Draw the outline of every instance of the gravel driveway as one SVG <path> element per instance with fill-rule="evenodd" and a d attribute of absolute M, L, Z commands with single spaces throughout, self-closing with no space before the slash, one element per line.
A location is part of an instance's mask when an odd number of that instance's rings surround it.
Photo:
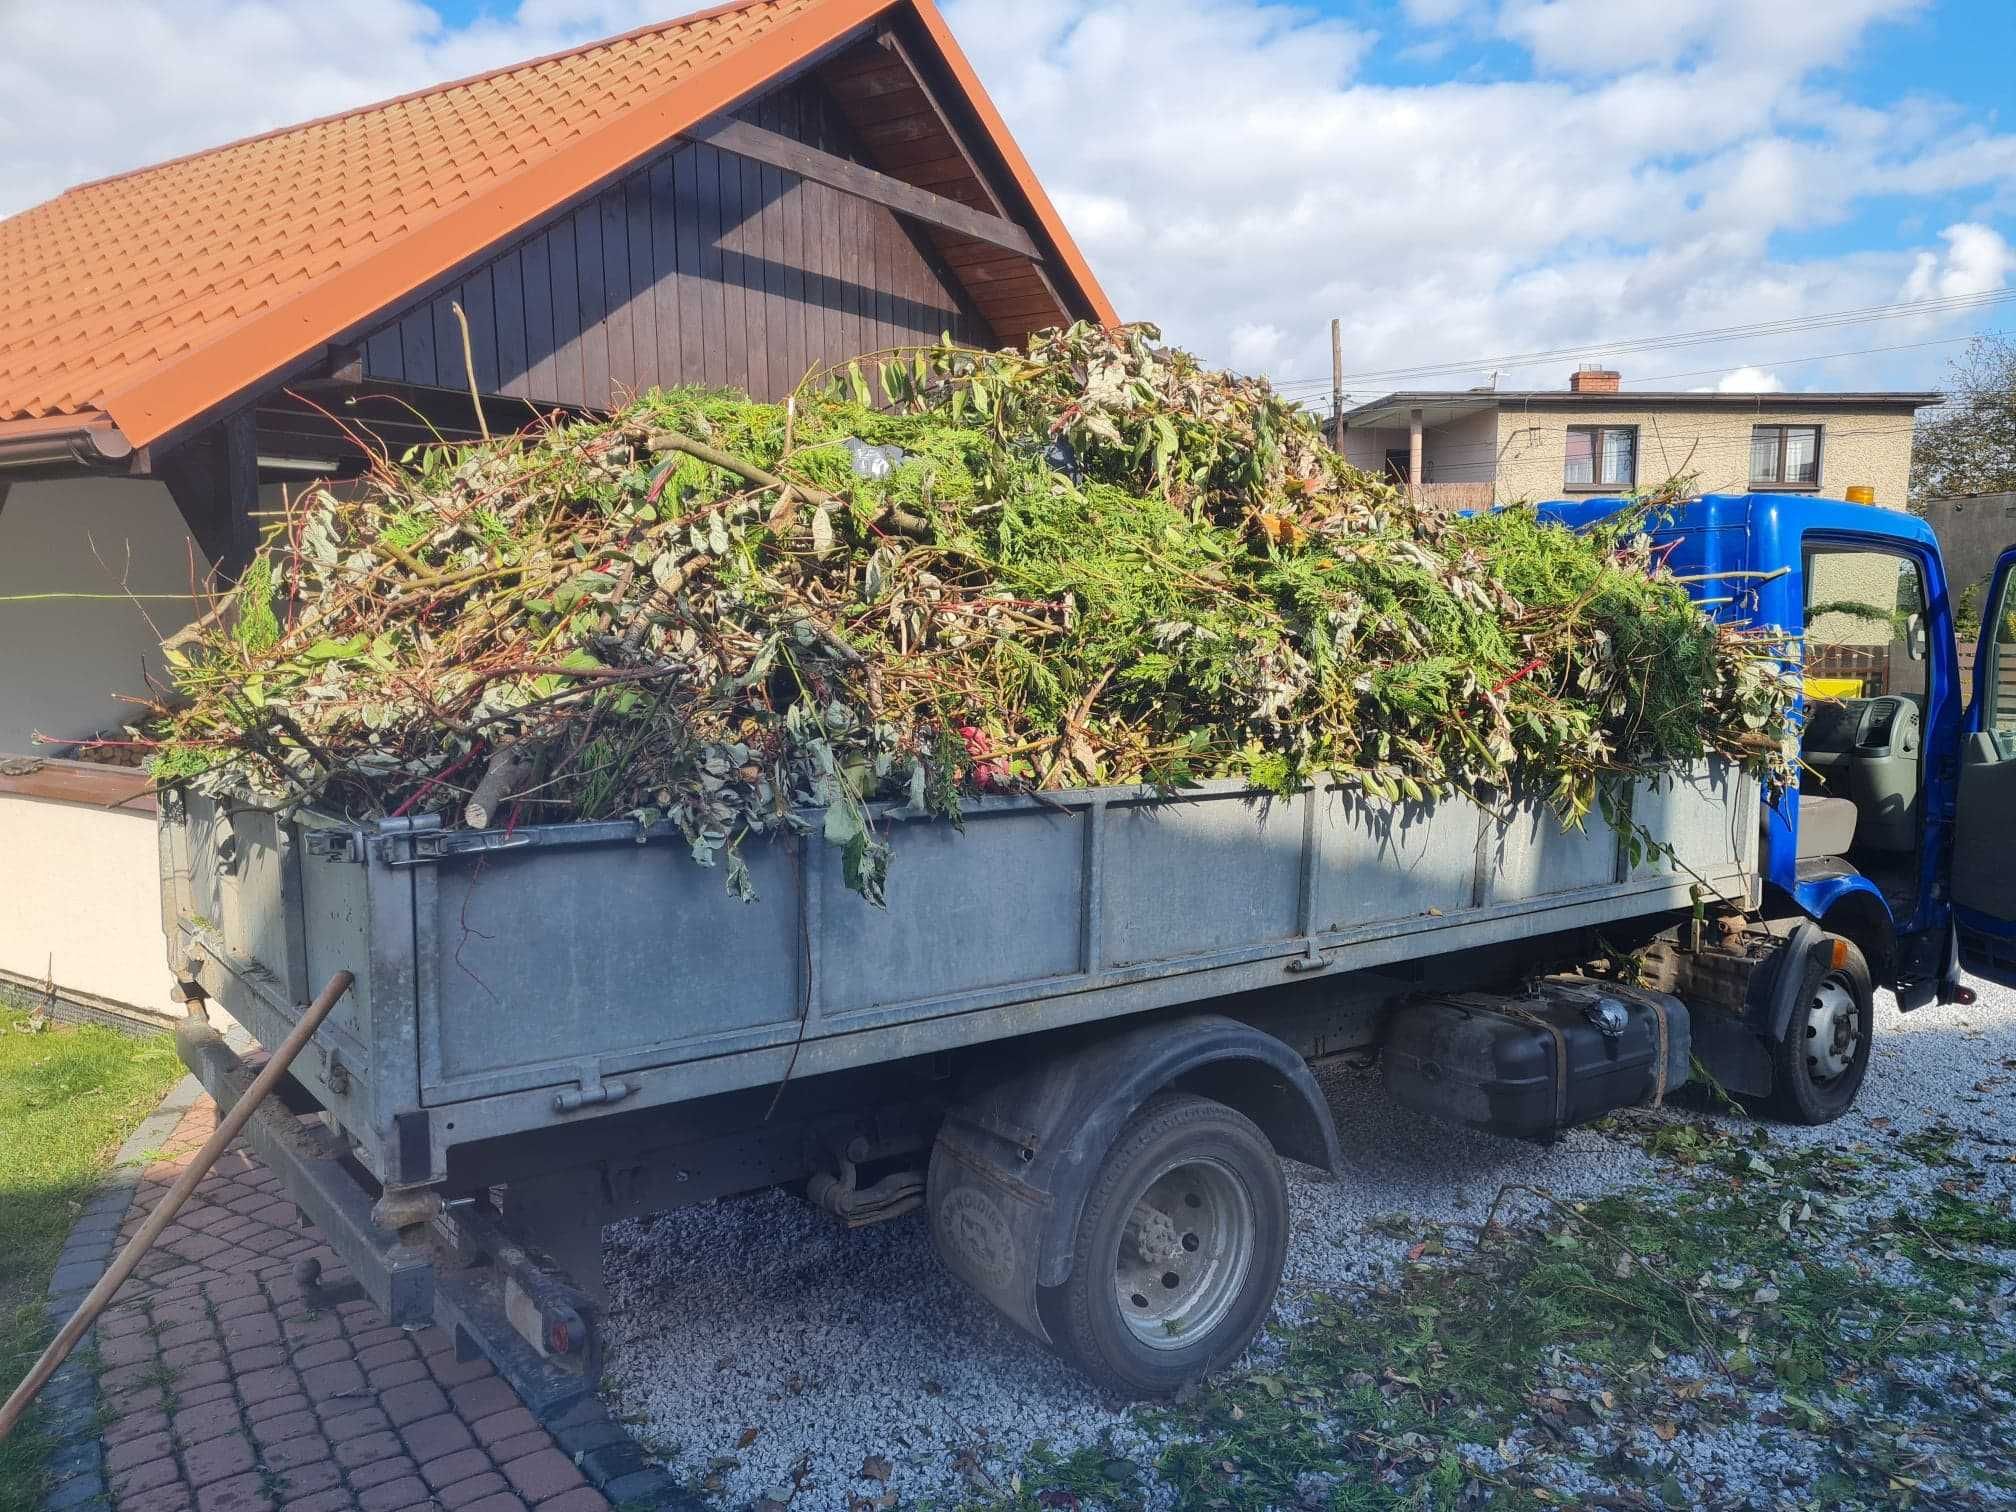
<path fill-rule="evenodd" d="M 606 1253 L 613 1303 L 607 1393 L 642 1441 L 731 1507 L 772 1497 L 799 1509 L 848 1508 L 893 1490 L 903 1503 L 1009 1490 L 1014 1466 L 1039 1442 L 1060 1453 L 1100 1443 L 1106 1453 L 1150 1464 L 1167 1429 L 1146 1429 L 1125 1404 L 1107 1400 L 957 1284 L 935 1258 L 922 1216 L 850 1233 L 791 1196 L 772 1192 L 612 1228 Z M 1645 1147 L 1643 1119 L 1633 1135 L 1579 1130 L 1549 1149 L 1432 1124 L 1389 1102 L 1371 1073 L 1335 1068 L 1324 1073 L 1350 1174 L 1334 1182 L 1291 1169 L 1294 1237 L 1270 1335 L 1302 1319 L 1322 1299 L 1392 1277 L 1433 1222 L 1475 1226 L 1506 1183 L 1534 1183 L 1568 1200 L 1622 1191 L 1675 1171 Z M 1928 1130 L 1954 1136 L 1957 1157 L 1983 1160 L 1975 1195 L 2007 1201 L 2015 1171 L 2016 1113 L 2016 993 L 1980 984 L 1977 1004 L 1902 1014 L 1881 994 L 1872 1071 L 1855 1112 L 1830 1129 L 1770 1128 L 1777 1149 L 1893 1149 Z M 1935 1176 L 1903 1160 L 1857 1200 L 1872 1213 L 1924 1197 Z M 1716 1485 L 1779 1469 L 1764 1445 L 1685 1442 L 1673 1452 L 1732 1457 Z M 1745 1120 L 1724 1117 L 1712 1123 L 1752 1138 Z M 1243 1368 L 1271 1358 L 1265 1336 Z M 1677 1123 L 1703 1119 L 1699 1110 L 1663 1115 Z"/>

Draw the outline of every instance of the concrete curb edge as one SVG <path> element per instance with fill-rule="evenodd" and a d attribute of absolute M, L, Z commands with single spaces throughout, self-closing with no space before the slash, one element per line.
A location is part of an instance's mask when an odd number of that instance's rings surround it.
<path fill-rule="evenodd" d="M 59 1256 L 48 1287 L 45 1316 L 52 1329 L 66 1323 L 108 1267 L 119 1246 L 121 1228 L 131 1208 L 148 1152 L 159 1148 L 204 1094 L 196 1077 L 184 1075 L 123 1143 L 103 1184 L 76 1220 Z M 42 1504 L 45 1512 L 68 1512 L 111 1505 L 104 1476 L 104 1450 L 99 1436 L 97 1374 L 89 1354 L 95 1342 L 95 1328 L 85 1333 L 71 1357 L 58 1369 L 39 1398 L 42 1430 L 55 1442 L 46 1463 L 52 1484 Z"/>

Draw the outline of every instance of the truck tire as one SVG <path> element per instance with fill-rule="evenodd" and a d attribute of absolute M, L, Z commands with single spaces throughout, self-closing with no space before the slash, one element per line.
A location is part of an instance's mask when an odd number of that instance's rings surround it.
<path fill-rule="evenodd" d="M 1870 972 L 1862 952 L 1851 942 L 1835 937 L 1843 960 L 1835 967 L 1824 953 L 1804 966 L 1805 977 L 1783 1038 L 1773 1048 L 1773 1090 L 1768 1110 L 1786 1122 L 1817 1126 L 1839 1119 L 1852 1105 L 1866 1076 L 1873 1037 L 1873 992 Z"/>
<path fill-rule="evenodd" d="M 1043 1296 L 1044 1319 L 1063 1353 L 1102 1386 L 1130 1397 L 1170 1394 L 1239 1355 L 1262 1326 L 1278 1287 L 1288 1238 L 1287 1194 L 1279 1160 L 1253 1121 L 1222 1103 L 1187 1093 L 1163 1093 L 1143 1105 L 1122 1131 L 1094 1179 L 1075 1231 L 1070 1278 Z"/>

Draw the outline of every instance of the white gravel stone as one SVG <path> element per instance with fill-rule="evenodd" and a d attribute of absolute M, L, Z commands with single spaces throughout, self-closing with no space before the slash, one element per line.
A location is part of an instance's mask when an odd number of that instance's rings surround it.
<path fill-rule="evenodd" d="M 1062 1452 L 1109 1440 L 1115 1453 L 1146 1463 L 1158 1446 L 1131 1425 L 1127 1404 L 1107 1399 L 967 1291 L 938 1263 L 921 1216 L 854 1232 L 780 1192 L 717 1203 L 610 1229 L 606 1257 L 611 1292 L 607 1393 L 642 1441 L 695 1480 L 724 1459 L 722 1502 L 739 1506 L 801 1475 L 793 1512 L 846 1508 L 849 1493 L 875 1495 L 884 1488 L 858 1475 L 866 1456 L 886 1456 L 902 1503 L 962 1489 L 962 1454 L 1002 1478 L 1038 1442 Z M 1373 1073 L 1332 1066 L 1321 1074 L 1344 1142 L 1345 1176 L 1333 1182 L 1297 1168 L 1291 1172 L 1292 1236 L 1277 1321 L 1294 1317 L 1308 1294 L 1360 1284 L 1391 1268 L 1429 1223 L 1477 1224 L 1505 1184 L 1542 1186 L 1565 1198 L 1595 1196 L 1651 1180 L 1661 1168 L 1632 1142 L 1579 1129 L 1547 1148 L 1434 1124 L 1390 1103 Z M 1794 1145 L 1885 1145 L 1945 1119 L 1962 1129 L 1963 1154 L 1979 1163 L 2016 1139 L 2016 1079 L 1976 1092 L 2016 1057 L 2016 993 L 1977 983 L 1977 1003 L 1901 1014 L 1880 994 L 1873 1067 L 1856 1109 L 1837 1125 L 1814 1130 L 1772 1126 L 1773 1140 Z M 1782 1474 L 1809 1475 L 1814 1467 L 1779 1436 L 1729 1429 L 1674 1449 L 1676 1465 L 1710 1468 L 1725 1486 L 1749 1485 L 1766 1505 L 1782 1492 Z M 1922 1195 L 1932 1177 L 1903 1170 L 1867 1206 L 1873 1216 Z M 2006 1193 L 2016 1166 L 2001 1161 L 1985 1166 Z M 1378 1221 L 1389 1214 L 1404 1220 L 1398 1237 Z"/>

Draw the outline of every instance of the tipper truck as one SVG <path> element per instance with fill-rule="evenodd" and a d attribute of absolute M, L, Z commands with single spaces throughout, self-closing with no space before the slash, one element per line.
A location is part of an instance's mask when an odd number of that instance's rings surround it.
<path fill-rule="evenodd" d="M 1289 1235 L 1284 1158 L 1351 1180 L 1311 1062 L 1377 1053 L 1391 1096 L 1428 1114 L 1535 1140 L 1620 1107 L 1658 1103 L 1696 1076 L 1802 1123 L 1840 1117 L 1867 1076 L 1877 987 L 1907 1007 L 1969 999 L 1961 968 L 1997 977 L 2016 969 L 2016 613 L 2008 554 L 1997 569 L 1967 697 L 1948 586 L 1933 535 L 1910 515 L 1790 494 L 1693 500 L 1649 527 L 1708 612 L 1803 638 L 1806 694 L 1801 780 L 1781 795 L 1719 761 L 1611 784 L 1604 817 L 1566 828 L 1544 800 L 1515 793 L 1392 804 L 1323 783 L 1285 799 L 1218 782 L 1172 793 L 1133 788 L 980 798 L 963 825 L 886 815 L 895 853 L 884 910 L 845 887 L 837 854 L 814 839 L 781 840 L 749 857 L 761 901 L 741 904 L 680 855 L 676 830 L 623 820 L 460 832 L 411 816 L 360 823 L 169 793 L 161 806 L 162 906 L 186 1062 L 223 1106 L 244 1092 L 249 1048 L 209 1019 L 214 1002 L 261 1045 L 278 1045 L 320 984 L 346 969 L 356 982 L 247 1133 L 357 1287 L 399 1325 L 439 1324 L 510 1377 L 536 1412 L 591 1391 L 600 1365 L 600 1234 L 611 1221 L 785 1184 L 850 1226 L 923 1212 L 944 1263 L 1009 1318 L 1107 1386 L 1135 1396 L 1170 1392 L 1237 1355 L 1264 1321 Z M 1569 527 L 1622 508 L 1614 498 L 1542 506 Z M 337 1286 L 306 1260 L 303 1284 Z"/>

